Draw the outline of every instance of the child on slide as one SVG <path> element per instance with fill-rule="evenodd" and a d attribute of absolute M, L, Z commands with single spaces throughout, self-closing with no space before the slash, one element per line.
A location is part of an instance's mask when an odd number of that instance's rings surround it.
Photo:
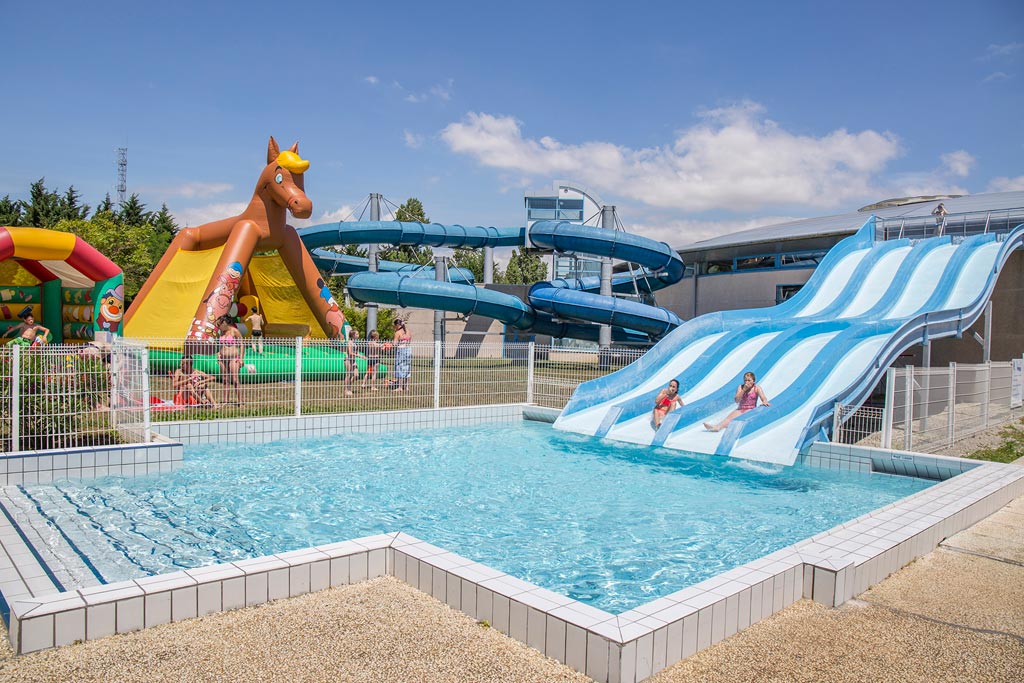
<path fill-rule="evenodd" d="M 661 390 L 657 396 L 655 402 L 655 406 L 653 410 L 653 421 L 655 429 L 660 428 L 662 422 L 667 414 L 676 407 L 682 407 L 684 404 L 678 394 L 679 386 L 678 380 L 674 379 L 669 382 L 668 387 Z"/>
<path fill-rule="evenodd" d="M 744 381 L 738 388 L 734 399 L 737 404 L 737 408 L 728 414 L 725 419 L 715 425 L 704 421 L 703 425 L 708 431 L 717 432 L 723 429 L 736 417 L 755 408 L 759 397 L 763 406 L 771 406 L 760 386 L 756 385 L 756 378 L 753 372 L 745 372 Z"/>

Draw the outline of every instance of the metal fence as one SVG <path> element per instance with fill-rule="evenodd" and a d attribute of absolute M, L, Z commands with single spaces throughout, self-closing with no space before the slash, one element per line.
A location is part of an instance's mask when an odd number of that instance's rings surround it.
<path fill-rule="evenodd" d="M 586 351 L 555 349 L 530 343 L 471 344 L 416 342 L 402 348 L 356 342 L 350 350 L 347 343 L 297 338 L 239 344 L 193 343 L 167 339 L 116 339 L 112 345 L 17 347 L 0 347 L 0 448 L 1 452 L 150 441 L 152 427 L 164 421 L 224 419 L 525 403 L 562 408 L 580 383 L 622 367 L 643 354 L 635 350 Z"/>
<path fill-rule="evenodd" d="M 1000 234 L 1009 232 L 1024 222 L 1024 208 L 1012 208 L 1001 210 L 948 214 L 942 217 L 930 216 L 899 217 L 876 220 L 876 239 L 885 240 L 905 238 L 920 239 L 943 235 L 948 235 L 955 238 L 978 234 L 996 233 Z"/>
<path fill-rule="evenodd" d="M 978 365 L 952 364 L 947 368 L 889 368 L 886 377 L 885 404 L 883 408 L 864 406 L 860 407 L 837 404 L 834 415 L 833 440 L 842 443 L 858 443 L 905 450 L 924 450 L 945 448 L 970 435 L 993 426 L 1021 417 L 1024 412 L 1013 391 L 1013 371 L 1011 362 L 993 362 Z"/>

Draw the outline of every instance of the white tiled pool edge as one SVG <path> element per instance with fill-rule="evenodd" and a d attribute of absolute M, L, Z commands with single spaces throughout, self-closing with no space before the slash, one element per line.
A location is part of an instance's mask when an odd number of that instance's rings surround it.
<path fill-rule="evenodd" d="M 943 539 L 976 523 L 1024 493 L 1024 468 L 834 444 L 816 444 L 804 457 L 808 464 L 843 469 L 875 469 L 923 473 L 937 479 L 963 472 L 919 493 L 701 583 L 616 616 L 512 577 L 399 532 L 250 560 L 61 593 L 52 590 L 11 600 L 11 644 L 22 653 L 254 604 L 383 575 L 394 576 L 599 681 L 630 682 L 643 680 L 669 665 L 719 641 L 805 597 L 837 606 L 933 548 Z M 6 518 L 0 520 L 0 538 L 6 554 L 0 556 L 0 571 L 13 554 L 31 561 L 28 548 L 18 551 Z M 450 414 L 434 418 L 482 421 L 520 418 L 522 406 L 511 406 L 492 416 Z M 214 429 L 216 439 L 230 438 L 228 433 Z"/>

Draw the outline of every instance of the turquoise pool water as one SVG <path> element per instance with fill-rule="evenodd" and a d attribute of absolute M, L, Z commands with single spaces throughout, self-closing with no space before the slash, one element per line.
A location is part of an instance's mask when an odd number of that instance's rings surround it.
<path fill-rule="evenodd" d="M 328 439 L 189 448 L 184 467 L 172 474 L 131 479 L 118 477 L 22 487 L 45 517 L 83 555 L 104 582 L 286 551 L 379 533 L 399 530 L 516 576 L 606 610 L 618 613 L 715 575 L 923 489 L 932 483 L 911 478 L 752 464 L 742 461 L 603 441 L 555 431 L 548 424 L 526 423 L 376 435 L 350 434 Z"/>

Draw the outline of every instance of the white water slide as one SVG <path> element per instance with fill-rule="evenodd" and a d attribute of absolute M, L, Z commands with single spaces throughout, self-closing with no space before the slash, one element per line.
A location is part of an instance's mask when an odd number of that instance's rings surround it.
<path fill-rule="evenodd" d="M 1024 244 L 1024 224 L 1005 234 L 983 234 L 954 239 L 946 236 L 917 240 L 876 241 L 873 217 L 856 234 L 834 246 L 805 286 L 792 299 L 772 308 L 721 312 L 694 318 L 673 331 L 638 361 L 610 375 L 581 384 L 555 423 L 556 428 L 610 439 L 788 465 L 794 463 L 800 451 L 830 426 L 834 403 L 861 404 L 899 353 L 924 340 L 961 334 L 982 314 L 1002 266 L 1013 250 Z M 772 404 L 738 416 L 721 432 L 706 431 L 702 422 L 718 422 L 736 407 L 734 396 L 746 370 L 754 372 Z M 672 379 L 678 379 L 684 406 L 670 413 L 656 432 L 651 419 L 656 393 Z"/>

